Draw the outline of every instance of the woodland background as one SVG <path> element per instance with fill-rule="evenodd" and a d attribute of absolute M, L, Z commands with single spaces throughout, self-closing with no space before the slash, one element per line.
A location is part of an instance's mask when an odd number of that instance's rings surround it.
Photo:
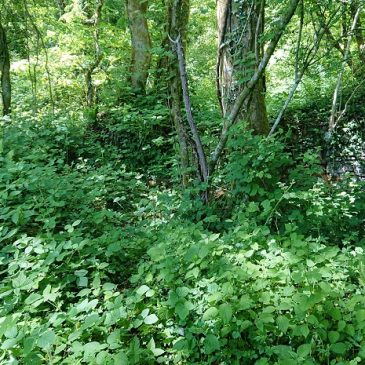
<path fill-rule="evenodd" d="M 0 364 L 257 364 L 365 364 L 365 258 L 364 254 L 365 184 L 364 0 L 74 0 L 0 0 L 0 71 L 1 75 L 0 166 Z"/>

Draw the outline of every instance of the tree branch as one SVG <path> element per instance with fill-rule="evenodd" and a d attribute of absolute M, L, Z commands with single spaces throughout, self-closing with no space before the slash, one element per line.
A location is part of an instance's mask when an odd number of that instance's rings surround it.
<path fill-rule="evenodd" d="M 335 128 L 336 124 L 336 115 L 337 101 L 342 82 L 342 78 L 345 68 L 345 66 L 348 61 L 350 50 L 351 43 L 354 32 L 363 6 L 364 1 L 361 2 L 354 16 L 352 24 L 345 51 L 340 71 L 338 77 L 336 87 L 334 92 L 332 106 L 330 119 L 329 124 L 329 133 Z"/>
<path fill-rule="evenodd" d="M 199 166 L 201 177 L 202 182 L 207 182 L 209 174 L 208 167 L 205 154 L 200 138 L 194 119 L 192 113 L 191 106 L 191 102 L 189 93 L 185 62 L 183 47 L 181 42 L 181 38 L 179 35 L 175 41 L 169 37 L 171 42 L 175 45 L 176 52 L 177 52 L 179 67 L 179 72 L 180 76 L 184 102 L 186 114 L 189 126 L 192 134 L 192 138 L 194 142 L 196 148 Z"/>

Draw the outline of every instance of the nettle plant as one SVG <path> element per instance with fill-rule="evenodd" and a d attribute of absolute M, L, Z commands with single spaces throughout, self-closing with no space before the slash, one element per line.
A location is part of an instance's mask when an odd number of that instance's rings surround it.
<path fill-rule="evenodd" d="M 364 257 L 362 248 L 346 249 L 325 246 L 316 239 L 306 239 L 294 230 L 279 238 L 268 234 L 268 230 L 254 226 L 253 222 L 245 222 L 232 232 L 221 237 L 217 234 L 203 234 L 197 226 L 172 227 L 164 233 L 168 239 L 149 249 L 150 260 L 140 266 L 132 281 L 140 285 L 135 292 L 143 298 L 139 305 L 141 319 L 134 323 L 136 328 L 140 328 L 143 315 L 147 313 L 156 315 L 156 325 L 140 330 L 139 339 L 148 343 L 152 337 L 156 347 L 161 350 L 161 363 L 178 362 L 193 364 L 211 363 L 230 364 L 299 364 L 334 363 L 353 364 L 360 363 L 365 356 L 362 347 L 364 331 L 363 269 Z"/>

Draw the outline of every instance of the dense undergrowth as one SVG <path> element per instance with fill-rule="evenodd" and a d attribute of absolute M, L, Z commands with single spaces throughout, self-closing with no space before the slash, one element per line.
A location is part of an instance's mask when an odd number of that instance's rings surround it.
<path fill-rule="evenodd" d="M 363 228 L 365 213 L 364 185 L 349 176 L 336 183 L 323 181 L 316 150 L 295 157 L 285 148 L 285 136 L 280 139 L 261 139 L 241 130 L 231 142 L 229 159 L 221 176 L 216 178 L 209 208 L 170 189 L 168 180 L 156 187 L 149 184 L 151 174 L 131 171 L 132 161 L 125 161 L 125 154 L 104 140 L 87 123 L 60 117 L 3 122 L 0 165 L 0 295 L 2 303 L 0 310 L 0 363 L 5 364 L 288 364 L 362 364 L 365 360 L 365 282 Z"/>

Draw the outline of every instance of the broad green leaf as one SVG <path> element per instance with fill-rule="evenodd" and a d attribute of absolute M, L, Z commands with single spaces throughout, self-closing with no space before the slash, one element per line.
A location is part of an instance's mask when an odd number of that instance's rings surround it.
<path fill-rule="evenodd" d="M 253 302 L 248 294 L 244 294 L 240 299 L 239 304 L 239 309 L 244 310 L 251 308 Z"/>
<path fill-rule="evenodd" d="M 277 319 L 278 328 L 284 333 L 286 333 L 289 327 L 290 321 L 289 323 L 289 319 L 285 316 L 279 316 Z"/>
<path fill-rule="evenodd" d="M 156 348 L 154 339 L 152 337 L 151 339 L 147 345 L 147 348 L 157 357 L 163 354 L 165 351 L 159 348 Z"/>
<path fill-rule="evenodd" d="M 41 348 L 43 349 L 47 349 L 55 343 L 56 337 L 56 336 L 53 330 L 48 330 L 44 333 L 43 333 L 37 341 L 37 345 Z"/>
<path fill-rule="evenodd" d="M 0 339 L 6 331 L 10 328 L 14 327 L 16 323 L 14 318 L 11 316 L 6 316 L 8 317 L 4 317 L 0 318 Z"/>
<path fill-rule="evenodd" d="M 115 355 L 114 356 L 113 361 L 114 359 L 114 365 L 129 365 L 129 363 L 127 355 L 122 350 Z"/>
<path fill-rule="evenodd" d="M 209 355 L 220 348 L 220 344 L 218 339 L 215 335 L 211 334 L 208 334 L 204 340 L 204 343 L 205 353 Z"/>
<path fill-rule="evenodd" d="M 12 339 L 8 339 L 2 342 L 1 347 L 1 349 L 6 350 L 10 349 L 16 345 L 18 341 L 16 338 L 10 338 Z"/>
<path fill-rule="evenodd" d="M 189 311 L 188 302 L 178 302 L 175 307 L 175 311 L 178 315 L 181 320 L 185 320 L 189 313 Z"/>
<path fill-rule="evenodd" d="M 137 289 L 136 293 L 141 296 L 145 294 L 146 292 L 150 290 L 150 289 L 147 285 L 143 285 Z"/>
<path fill-rule="evenodd" d="M 232 308 L 230 304 L 224 303 L 219 306 L 219 314 L 224 324 L 228 324 L 231 320 L 233 313 Z"/>
<path fill-rule="evenodd" d="M 301 325 L 299 328 L 300 333 L 306 338 L 309 334 L 310 333 L 309 329 L 307 325 Z"/>
<path fill-rule="evenodd" d="M 347 349 L 347 348 L 346 344 L 342 342 L 337 342 L 339 343 L 332 344 L 330 348 L 332 352 L 336 353 L 337 354 L 342 355 L 346 353 Z"/>
<path fill-rule="evenodd" d="M 84 350 L 84 359 L 89 361 L 94 358 L 95 354 L 101 350 L 104 346 L 102 346 L 99 342 L 95 341 L 87 343 L 83 346 Z"/>
<path fill-rule="evenodd" d="M 15 325 L 11 325 L 13 326 L 8 327 L 4 334 L 6 338 L 15 338 L 17 336 L 18 332 L 18 326 L 14 324 Z"/>
<path fill-rule="evenodd" d="M 183 339 L 181 339 L 176 342 L 175 343 L 173 346 L 174 349 L 178 351 L 187 350 L 188 348 L 188 344 L 187 340 Z"/>
<path fill-rule="evenodd" d="M 365 321 L 365 309 L 359 309 L 361 310 L 357 310 L 356 313 L 356 320 L 361 323 L 361 322 Z"/>
<path fill-rule="evenodd" d="M 31 293 L 26 299 L 24 303 L 27 305 L 33 305 L 35 307 L 39 305 L 43 300 L 43 296 L 37 293 Z M 36 303 L 34 303 L 38 301 L 40 302 Z"/>
<path fill-rule="evenodd" d="M 115 349 L 119 347 L 120 345 L 120 331 L 119 329 L 115 329 L 107 338 L 107 343 L 109 344 L 109 348 L 111 349 Z"/>
<path fill-rule="evenodd" d="M 153 314 L 146 316 L 144 319 L 144 323 L 148 325 L 154 324 L 154 323 L 158 322 L 158 317 L 154 314 Z"/>
<path fill-rule="evenodd" d="M 153 261 L 159 261 L 165 257 L 165 249 L 159 246 L 154 247 L 150 248 L 147 252 L 150 256 Z"/>
<path fill-rule="evenodd" d="M 339 340 L 340 336 L 340 334 L 336 331 L 331 331 L 328 333 L 328 337 L 330 341 L 332 344 L 337 342 Z"/>
<path fill-rule="evenodd" d="M 207 309 L 203 315 L 202 319 L 205 320 L 209 320 L 213 319 L 217 316 L 219 312 L 217 308 L 215 307 L 211 307 Z"/>
<path fill-rule="evenodd" d="M 303 344 L 298 347 L 297 352 L 298 356 L 302 358 L 305 358 L 310 354 L 311 350 L 311 344 Z"/>

